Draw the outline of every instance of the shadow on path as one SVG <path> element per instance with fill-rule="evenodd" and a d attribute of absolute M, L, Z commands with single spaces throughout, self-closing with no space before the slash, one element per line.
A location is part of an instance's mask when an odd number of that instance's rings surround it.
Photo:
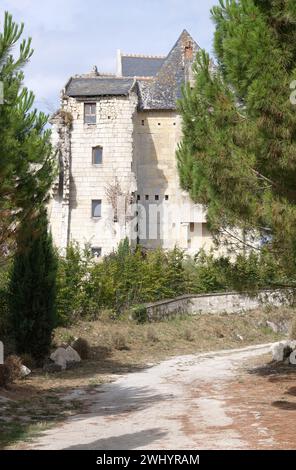
<path fill-rule="evenodd" d="M 92 442 L 88 444 L 74 445 L 64 449 L 65 450 L 132 450 L 137 448 L 141 448 L 150 444 L 156 441 L 165 437 L 166 433 L 160 430 L 160 428 L 153 428 L 142 431 L 134 433 L 126 434 L 119 436 L 113 436 L 109 438 L 102 439 Z"/>

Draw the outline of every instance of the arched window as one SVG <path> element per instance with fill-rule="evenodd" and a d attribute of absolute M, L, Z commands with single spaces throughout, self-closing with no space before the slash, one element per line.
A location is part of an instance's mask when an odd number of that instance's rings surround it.
<path fill-rule="evenodd" d="M 92 163 L 95 165 L 102 164 L 103 153 L 103 149 L 101 146 L 97 146 L 92 148 Z"/>

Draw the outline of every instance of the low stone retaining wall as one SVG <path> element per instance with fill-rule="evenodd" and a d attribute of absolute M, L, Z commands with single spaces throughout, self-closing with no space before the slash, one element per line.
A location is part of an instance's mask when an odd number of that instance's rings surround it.
<path fill-rule="evenodd" d="M 145 305 L 148 319 L 151 321 L 155 320 L 164 319 L 172 316 L 188 314 L 194 315 L 206 313 L 213 313 L 211 314 L 224 313 L 233 314 L 256 309 L 256 308 L 269 305 L 277 307 L 284 305 L 289 305 L 292 303 L 293 291 L 286 289 L 281 289 L 277 290 L 267 290 L 261 291 L 255 295 L 254 293 L 239 293 L 235 292 L 219 293 L 196 295 L 186 295 L 174 299 L 161 301 Z"/>

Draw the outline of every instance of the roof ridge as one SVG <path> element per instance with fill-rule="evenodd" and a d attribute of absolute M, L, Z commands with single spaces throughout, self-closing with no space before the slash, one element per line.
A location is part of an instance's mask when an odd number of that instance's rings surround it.
<path fill-rule="evenodd" d="M 136 58 L 159 59 L 164 59 L 168 56 L 166 55 L 154 55 L 136 54 L 131 54 L 121 53 L 121 57 L 132 57 Z"/>
<path fill-rule="evenodd" d="M 106 79 L 110 78 L 120 80 L 129 79 L 134 77 L 121 77 L 117 76 L 114 74 L 102 74 L 100 73 L 99 75 L 83 74 L 77 74 L 71 77 L 71 78 L 76 79 L 82 78 L 83 79 Z"/>

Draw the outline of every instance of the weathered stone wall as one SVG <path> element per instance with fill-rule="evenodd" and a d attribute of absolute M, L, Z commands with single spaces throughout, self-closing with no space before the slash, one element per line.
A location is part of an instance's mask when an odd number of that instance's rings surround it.
<path fill-rule="evenodd" d="M 113 220 L 112 209 L 106 195 L 106 189 L 117 182 L 124 192 L 131 192 L 136 190 L 136 182 L 133 167 L 133 135 L 134 131 L 133 118 L 137 104 L 137 96 L 134 92 L 127 97 L 104 97 L 93 99 L 96 103 L 97 123 L 92 125 L 84 123 L 84 102 L 71 98 L 64 99 L 62 109 L 70 113 L 73 117 L 73 124 L 71 134 L 70 177 L 69 215 L 67 240 L 75 240 L 82 246 L 87 243 L 93 246 L 102 248 L 102 255 L 108 254 L 125 235 L 129 236 L 129 225 L 121 225 Z M 54 239 L 59 247 L 63 238 L 61 232 L 61 215 L 63 210 L 61 201 L 55 201 L 52 207 L 51 221 Z M 102 201 L 102 217 L 96 220 L 91 217 L 91 199 L 97 199 Z M 92 165 L 92 149 L 95 145 L 103 147 L 103 162 L 99 165 Z"/>
<path fill-rule="evenodd" d="M 207 249 L 211 244 L 211 238 L 206 229 L 206 215 L 201 205 L 194 205 L 190 200 L 187 193 L 181 190 L 179 182 L 179 177 L 177 168 L 176 153 L 177 146 L 181 138 L 181 118 L 176 112 L 164 111 L 146 111 L 135 114 L 134 121 L 135 130 L 134 134 L 135 144 L 135 162 L 139 201 L 139 205 L 143 206 L 146 216 L 139 209 L 139 236 L 141 243 L 150 248 L 155 248 L 161 246 L 171 250 L 176 244 L 190 252 L 195 253 L 202 247 Z M 159 210 L 158 218 L 152 214 Z M 159 201 L 155 200 L 155 196 L 159 196 Z M 148 195 L 150 200 L 145 200 Z"/>
<path fill-rule="evenodd" d="M 289 305 L 291 302 L 293 292 L 286 290 L 277 290 L 273 291 L 265 290 L 256 295 L 245 293 L 234 293 L 236 292 L 197 295 L 188 295 L 179 297 L 175 299 L 156 302 L 150 304 L 146 304 L 146 309 L 149 320 L 153 320 L 164 319 L 172 316 L 188 314 L 193 315 L 208 313 L 216 314 L 219 313 L 226 313 L 231 314 L 253 310 L 264 305 L 270 305 L 278 307 L 284 304 Z"/>

